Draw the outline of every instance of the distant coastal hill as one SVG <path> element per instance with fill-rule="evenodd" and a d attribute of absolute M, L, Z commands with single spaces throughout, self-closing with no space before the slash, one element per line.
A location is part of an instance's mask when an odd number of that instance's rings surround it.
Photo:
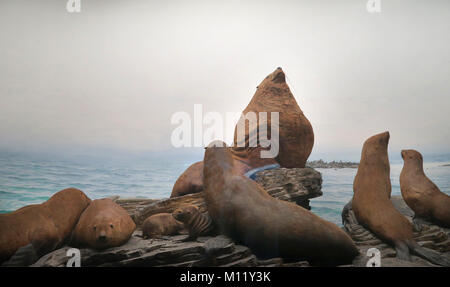
<path fill-rule="evenodd" d="M 306 166 L 314 168 L 358 168 L 359 163 L 354 162 L 350 162 L 336 161 L 326 162 L 320 159 L 321 160 L 309 161 L 307 162 Z"/>

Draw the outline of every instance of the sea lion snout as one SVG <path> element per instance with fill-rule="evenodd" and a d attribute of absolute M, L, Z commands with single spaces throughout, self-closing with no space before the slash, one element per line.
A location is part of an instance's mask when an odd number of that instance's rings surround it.
<path fill-rule="evenodd" d="M 272 82 L 277 83 L 285 83 L 285 74 L 282 69 L 283 68 L 279 67 L 273 72 Z"/>
<path fill-rule="evenodd" d="M 172 216 L 177 220 L 183 222 L 187 221 L 194 213 L 198 211 L 198 209 L 196 206 L 190 205 L 186 205 L 188 206 L 184 206 L 177 209 L 172 213 Z"/>
<path fill-rule="evenodd" d="M 411 149 L 409 150 L 402 150 L 401 153 L 402 159 L 405 160 L 415 159 L 421 161 L 423 160 L 422 155 L 418 152 L 415 150 Z"/>
<path fill-rule="evenodd" d="M 390 134 L 387 130 L 386 132 L 384 132 L 380 134 L 379 135 L 379 139 L 380 143 L 387 144 L 388 144 L 390 138 Z"/>
<path fill-rule="evenodd" d="M 106 242 L 107 240 L 107 236 L 105 235 L 99 235 L 98 240 L 101 242 Z"/>

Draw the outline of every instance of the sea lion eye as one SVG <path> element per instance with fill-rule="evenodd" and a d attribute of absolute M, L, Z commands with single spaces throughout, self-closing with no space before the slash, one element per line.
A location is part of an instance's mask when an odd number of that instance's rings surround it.
<path fill-rule="evenodd" d="M 110 227 L 113 228 L 114 228 L 113 224 L 110 224 Z"/>

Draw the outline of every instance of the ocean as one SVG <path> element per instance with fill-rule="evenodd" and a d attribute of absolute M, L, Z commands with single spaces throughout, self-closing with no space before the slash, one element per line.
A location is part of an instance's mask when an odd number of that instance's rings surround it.
<path fill-rule="evenodd" d="M 40 203 L 48 199 L 51 195 L 60 190 L 69 187 L 74 187 L 82 190 L 92 199 L 118 195 L 124 198 L 136 197 L 145 198 L 165 198 L 169 197 L 174 183 L 178 177 L 188 166 L 201 158 L 183 157 L 179 156 L 159 157 L 107 159 L 108 158 L 71 157 L 59 158 L 47 156 L 31 156 L 27 154 L 13 153 L 0 153 L 0 213 L 10 212 L 26 205 Z M 352 183 L 357 170 L 349 168 L 341 169 L 317 169 L 323 175 L 323 196 L 311 200 L 312 212 L 331 222 L 341 225 L 341 219 L 340 215 L 343 207 L 352 197 Z M 424 164 L 425 173 L 442 191 L 450 194 L 450 166 L 444 166 L 447 162 L 428 162 Z M 392 195 L 400 195 L 399 177 L 403 163 L 391 163 Z"/>

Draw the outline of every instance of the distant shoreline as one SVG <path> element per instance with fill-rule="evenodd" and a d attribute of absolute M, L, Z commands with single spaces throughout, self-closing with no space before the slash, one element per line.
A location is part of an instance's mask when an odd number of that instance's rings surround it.
<path fill-rule="evenodd" d="M 306 166 L 313 168 L 358 168 L 359 163 L 355 162 L 350 162 L 336 161 L 326 162 L 322 160 L 316 160 L 312 161 L 308 161 L 306 164 Z"/>

